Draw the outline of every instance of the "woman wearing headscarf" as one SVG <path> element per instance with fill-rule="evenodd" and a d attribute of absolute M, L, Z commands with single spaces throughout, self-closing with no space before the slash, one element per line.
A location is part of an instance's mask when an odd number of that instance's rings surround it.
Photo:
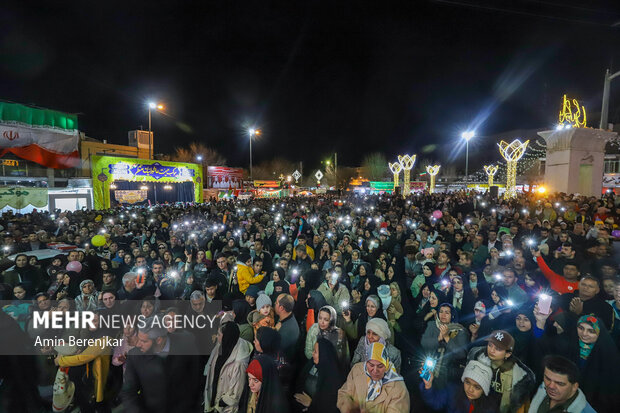
<path fill-rule="evenodd" d="M 254 338 L 254 334 L 252 326 L 248 322 L 247 318 L 249 314 L 252 310 L 250 304 L 244 299 L 237 299 L 232 302 L 232 310 L 235 316 L 234 321 L 238 325 L 240 332 L 240 337 L 249 342 L 253 342 Z"/>
<path fill-rule="evenodd" d="M 204 370 L 206 381 L 204 393 L 204 412 L 216 412 L 237 413 L 239 402 L 245 386 L 245 373 L 253 347 L 250 343 L 240 337 L 239 327 L 233 322 L 226 322 L 220 328 L 217 343 L 213 349 Z"/>
<path fill-rule="evenodd" d="M 293 375 L 292 366 L 281 351 L 281 336 L 277 330 L 267 327 L 260 327 L 257 332 L 253 342 L 255 350 L 253 358 L 263 355 L 271 358 L 275 364 L 281 384 L 286 394 L 289 394 L 288 390 L 290 386 Z"/>
<path fill-rule="evenodd" d="M 40 271 L 28 263 L 28 257 L 24 254 L 18 254 L 15 258 L 15 265 L 3 273 L 3 282 L 13 286 L 21 283 L 26 289 L 29 295 L 33 295 L 45 286 L 40 275 Z"/>
<path fill-rule="evenodd" d="M 357 363 L 351 370 L 344 385 L 338 391 L 337 406 L 341 412 L 362 411 L 367 411 L 375 413 L 410 412 L 410 398 L 402 377 L 396 371 L 387 353 L 385 346 L 381 342 L 376 342 L 369 348 L 366 362 Z"/>
<path fill-rule="evenodd" d="M 468 323 L 469 320 L 473 319 L 473 315 L 475 300 L 475 298 L 469 286 L 460 275 L 454 276 L 451 281 L 452 284 L 446 298 L 448 303 L 450 303 L 456 312 L 457 318 L 464 324 Z"/>
<path fill-rule="evenodd" d="M 372 273 L 371 265 L 365 262 L 361 262 L 357 267 L 355 272 L 351 273 L 354 275 L 351 287 L 356 289 L 361 290 L 365 281 Z"/>
<path fill-rule="evenodd" d="M 400 372 L 401 362 L 402 359 L 400 350 L 393 345 L 389 343 L 392 334 L 386 321 L 379 318 L 373 318 L 366 323 L 366 334 L 359 339 L 351 364 L 353 365 L 359 362 L 366 361 L 369 349 L 374 343 L 379 342 L 385 345 L 387 350 L 388 355 L 397 372 Z"/>
<path fill-rule="evenodd" d="M 342 311 L 345 302 L 347 306 L 350 301 L 350 296 L 349 291 L 346 286 L 341 283 L 336 272 L 328 272 L 326 275 L 326 280 L 319 286 L 318 290 L 325 298 L 327 304 L 333 307 L 338 311 Z"/>
<path fill-rule="evenodd" d="M 349 339 L 356 341 L 365 334 L 366 323 L 371 319 L 377 317 L 387 321 L 387 319 L 384 313 L 381 300 L 377 295 L 369 295 L 365 301 L 365 309 L 355 322 L 352 321 L 350 309 L 343 311 L 344 329 Z M 392 333 L 390 337 L 394 337 Z"/>
<path fill-rule="evenodd" d="M 314 345 L 319 338 L 324 338 L 330 341 L 338 353 L 338 357 L 343 366 L 348 366 L 349 352 L 348 343 L 344 331 L 336 326 L 337 316 L 336 310 L 332 306 L 326 305 L 319 309 L 317 322 L 310 327 L 306 336 L 305 347 L 305 354 L 307 359 L 311 359 L 314 349 Z"/>
<path fill-rule="evenodd" d="M 93 311 L 97 310 L 98 306 L 98 293 L 95 289 L 95 285 L 93 281 L 89 279 L 82 281 L 79 286 L 80 295 L 75 298 L 76 311 Z"/>
<path fill-rule="evenodd" d="M 448 303 L 443 303 L 440 306 L 436 317 L 428 322 L 427 327 L 421 339 L 421 345 L 426 354 L 432 354 L 436 362 L 434 373 L 436 388 L 443 389 L 447 384 L 449 379 L 454 376 L 455 371 L 460 372 L 460 363 L 467 357 L 467 348 L 469 341 L 468 334 L 464 327 L 458 323 L 458 317 L 452 305 Z"/>
<path fill-rule="evenodd" d="M 313 345 L 312 357 L 300 375 L 297 382 L 297 391 L 294 396 L 298 410 L 305 411 L 309 413 L 339 413 L 336 406 L 338 394 L 338 390 L 343 384 L 346 378 L 346 374 L 340 363 L 336 350 L 332 343 L 326 338 L 320 337 Z"/>
<path fill-rule="evenodd" d="M 423 285 L 432 285 L 438 288 L 438 279 L 435 273 L 435 264 L 431 262 L 425 262 L 422 266 L 422 272 L 415 277 L 411 285 L 411 293 L 414 298 L 418 297 L 420 290 Z"/>
<path fill-rule="evenodd" d="M 380 278 L 374 275 L 368 275 L 364 283 L 358 286 L 358 290 L 362 293 L 362 300 L 371 295 L 377 295 L 377 291 L 378 287 L 383 283 Z"/>
<path fill-rule="evenodd" d="M 289 407 L 286 400 L 281 386 L 276 367 L 272 359 L 264 355 L 260 355 L 250 362 L 246 370 L 248 380 L 248 384 L 245 388 L 242 396 L 239 411 L 245 413 L 265 413 L 280 412 L 285 413 L 289 412 Z"/>
<path fill-rule="evenodd" d="M 594 315 L 583 315 L 578 319 L 577 324 L 562 334 L 558 335 L 554 341 L 557 353 L 568 358 L 578 366 L 581 373 L 580 388 L 584 393 L 588 401 L 597 412 L 602 413 L 616 412 L 619 401 L 620 377 L 617 370 L 620 365 L 620 355 L 602 320 Z"/>
<path fill-rule="evenodd" d="M 439 305 L 446 302 L 445 295 L 440 290 L 436 289 L 432 286 L 429 286 L 430 291 L 428 300 L 421 310 L 417 312 L 414 320 L 413 327 L 416 333 L 417 337 L 421 338 L 425 331 L 429 321 L 434 320 L 438 313 Z"/>

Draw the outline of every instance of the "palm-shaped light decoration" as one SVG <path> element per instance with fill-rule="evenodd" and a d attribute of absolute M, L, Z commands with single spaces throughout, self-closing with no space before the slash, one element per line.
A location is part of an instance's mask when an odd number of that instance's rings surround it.
<path fill-rule="evenodd" d="M 441 166 L 439 165 L 428 165 L 426 168 L 427 173 L 430 175 L 430 184 L 429 193 L 434 193 L 435 187 L 435 177 L 439 172 Z"/>
<path fill-rule="evenodd" d="M 498 145 L 499 147 L 500 153 L 507 163 L 506 190 L 503 198 L 508 199 L 516 197 L 516 179 L 517 163 L 525 153 L 529 140 L 521 142 L 518 138 L 510 143 L 502 140 Z"/>
<path fill-rule="evenodd" d="M 399 155 L 398 160 L 401 166 L 404 171 L 403 190 L 403 196 L 407 197 L 410 193 L 410 172 L 414 165 L 417 155 L 409 156 L 411 155 Z"/>
<path fill-rule="evenodd" d="M 396 189 L 399 185 L 399 174 L 402 169 L 402 168 L 401 164 L 397 162 L 393 163 L 388 162 L 388 165 L 390 170 L 393 174 L 394 184 L 394 189 L 396 192 Z"/>
<path fill-rule="evenodd" d="M 488 184 L 489 188 L 494 185 L 493 184 L 494 176 L 497 172 L 498 170 L 498 166 L 496 165 L 484 165 L 484 170 L 488 177 Z"/>

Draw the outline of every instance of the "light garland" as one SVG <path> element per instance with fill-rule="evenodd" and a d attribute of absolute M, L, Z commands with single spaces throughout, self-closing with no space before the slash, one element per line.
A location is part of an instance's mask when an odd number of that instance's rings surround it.
<path fill-rule="evenodd" d="M 571 100 L 564 95 L 563 97 L 562 108 L 559 114 L 559 120 L 558 129 L 570 128 L 571 127 L 582 128 L 586 128 L 586 113 L 584 105 L 580 107 L 579 102 L 575 99 L 572 100 L 572 106 L 571 104 Z"/>
<path fill-rule="evenodd" d="M 484 170 L 488 177 L 488 184 L 489 188 L 494 185 L 493 184 L 493 179 L 498 170 L 498 166 L 496 165 L 484 165 Z"/>
<path fill-rule="evenodd" d="M 506 190 L 504 194 L 504 199 L 510 199 L 516 197 L 516 186 L 517 164 L 519 160 L 525 153 L 529 140 L 522 142 L 518 139 L 513 140 L 510 144 L 503 140 L 498 144 L 500 153 L 507 163 L 506 180 Z"/>
<path fill-rule="evenodd" d="M 393 174 L 394 186 L 394 191 L 399 185 L 399 174 L 402 169 L 402 165 L 398 162 L 392 163 L 387 162 L 390 170 Z"/>
<path fill-rule="evenodd" d="M 417 155 L 410 156 L 406 154 L 402 156 L 400 154 L 398 157 L 399 162 L 401 166 L 404 171 L 404 181 L 403 196 L 407 197 L 410 193 L 410 172 L 414 165 Z"/>
<path fill-rule="evenodd" d="M 439 172 L 441 166 L 440 165 L 436 165 L 430 166 L 429 164 L 426 168 L 427 172 L 430 176 L 430 184 L 429 193 L 434 193 L 435 187 L 435 177 Z"/>

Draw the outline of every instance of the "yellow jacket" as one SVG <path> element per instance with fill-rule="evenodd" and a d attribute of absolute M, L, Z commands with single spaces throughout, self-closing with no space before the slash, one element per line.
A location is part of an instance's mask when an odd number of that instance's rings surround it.
<path fill-rule="evenodd" d="M 306 244 L 306 252 L 310 257 L 312 260 L 313 262 L 315 258 L 315 253 L 313 248 Z M 296 260 L 296 250 L 294 247 L 293 250 L 292 260 Z"/>
<path fill-rule="evenodd" d="M 96 399 L 97 403 L 103 401 L 106 382 L 109 370 L 112 349 L 105 344 L 105 336 L 96 342 L 102 341 L 101 345 L 95 345 L 87 347 L 82 353 L 76 355 L 66 356 L 59 356 L 58 361 L 60 367 L 82 366 L 92 361 L 92 370 L 87 371 L 89 375 L 92 374 L 94 378 L 94 386 Z"/>
<path fill-rule="evenodd" d="M 237 262 L 237 278 L 240 292 L 245 294 L 250 284 L 256 284 L 262 281 L 266 273 L 255 275 L 253 268 L 239 262 Z"/>

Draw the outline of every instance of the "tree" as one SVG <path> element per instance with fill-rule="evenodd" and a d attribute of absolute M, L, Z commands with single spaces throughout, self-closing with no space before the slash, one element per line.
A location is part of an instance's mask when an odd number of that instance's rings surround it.
<path fill-rule="evenodd" d="M 175 152 L 172 156 L 171 159 L 178 162 L 197 163 L 204 165 L 202 166 L 224 166 L 226 163 L 226 159 L 220 153 L 213 149 L 207 147 L 201 143 L 193 142 L 187 147 L 176 147 Z M 200 155 L 201 160 L 197 159 Z"/>
<path fill-rule="evenodd" d="M 385 157 L 382 153 L 377 152 L 366 156 L 363 161 L 362 165 L 362 169 L 365 175 L 369 180 L 374 181 L 380 180 L 387 177 L 388 163 Z"/>
<path fill-rule="evenodd" d="M 253 167 L 253 179 L 264 180 L 278 180 L 281 174 L 286 178 L 286 177 L 294 172 L 296 168 L 296 164 L 287 160 L 280 158 L 275 158 L 268 161 L 264 161 Z"/>

